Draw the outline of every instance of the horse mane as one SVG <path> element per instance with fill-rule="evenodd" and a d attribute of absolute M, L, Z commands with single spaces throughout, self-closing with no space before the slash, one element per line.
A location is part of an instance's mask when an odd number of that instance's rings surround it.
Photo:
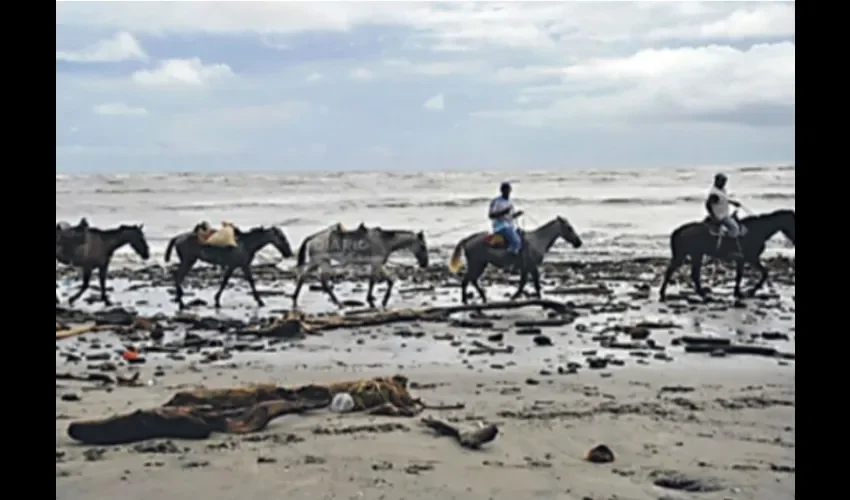
<path fill-rule="evenodd" d="M 415 236 L 416 232 L 411 230 L 389 229 L 383 229 L 379 227 L 375 227 L 374 230 L 378 232 L 379 235 L 383 238 L 390 239 L 395 237 L 401 234 L 410 234 Z"/>
<path fill-rule="evenodd" d="M 94 234 L 100 234 L 104 235 L 115 234 L 122 231 L 128 230 L 137 229 L 137 226 L 133 225 L 123 224 L 115 228 L 103 229 L 90 226 L 86 230 Z"/>
<path fill-rule="evenodd" d="M 234 225 L 235 234 L 240 235 L 255 234 L 263 232 L 267 230 L 266 226 L 261 225 L 253 227 L 246 231 L 243 231 L 235 226 Z"/>
<path fill-rule="evenodd" d="M 769 218 L 773 218 L 779 216 L 788 215 L 795 216 L 795 210 L 789 209 L 778 209 L 771 212 L 759 214 L 751 215 L 741 219 L 741 222 L 750 222 L 763 220 Z"/>

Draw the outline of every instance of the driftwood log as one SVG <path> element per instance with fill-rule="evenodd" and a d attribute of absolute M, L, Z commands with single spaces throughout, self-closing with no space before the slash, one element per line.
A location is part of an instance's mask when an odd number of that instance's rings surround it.
<path fill-rule="evenodd" d="M 534 306 L 554 311 L 558 314 L 575 316 L 574 311 L 564 303 L 552 300 L 540 299 L 515 301 L 500 301 L 483 304 L 442 306 L 417 309 L 408 309 L 388 311 L 365 310 L 347 314 L 307 315 L 295 312 L 291 312 L 270 326 L 243 329 L 239 334 L 281 338 L 297 338 L 309 334 L 317 334 L 321 332 L 339 329 L 384 325 L 404 322 L 425 321 L 446 322 L 452 314 L 476 311 L 514 309 Z"/>
<path fill-rule="evenodd" d="M 56 340 L 64 339 L 92 332 L 111 330 L 114 330 L 121 327 L 118 325 L 108 325 L 88 324 L 66 329 L 62 329 L 60 324 L 57 322 Z"/>
<path fill-rule="evenodd" d="M 93 382 L 106 385 L 115 384 L 121 386 L 140 386 L 144 385 L 140 381 L 140 372 L 136 372 L 131 376 L 127 377 L 119 375 L 113 377 L 103 373 L 90 373 L 81 375 L 68 373 L 56 373 L 56 380 L 69 380 L 85 382 Z"/>
<path fill-rule="evenodd" d="M 425 417 L 420 420 L 423 424 L 437 432 L 439 435 L 453 437 L 461 447 L 472 449 L 479 449 L 482 445 L 494 440 L 498 434 L 498 428 L 493 424 L 487 425 L 477 429 L 464 431 L 453 425 L 445 421 L 430 417 Z"/>
<path fill-rule="evenodd" d="M 156 438 L 193 439 L 205 439 L 215 432 L 242 434 L 263 430 L 271 420 L 283 415 L 302 412 L 326 406 L 328 402 L 292 401 L 278 400 L 259 403 L 245 409 L 227 410 L 204 406 L 191 406 L 185 407 L 173 406 L 144 410 L 100 420 L 74 422 L 69 425 L 68 434 L 71 438 L 84 444 L 97 445 L 110 445 L 131 443 Z"/>

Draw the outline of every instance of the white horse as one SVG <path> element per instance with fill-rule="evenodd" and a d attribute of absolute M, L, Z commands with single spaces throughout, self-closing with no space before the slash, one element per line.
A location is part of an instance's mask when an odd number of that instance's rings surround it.
<path fill-rule="evenodd" d="M 390 255 L 398 250 L 411 249 L 421 268 L 428 267 L 428 251 L 423 232 L 418 232 L 403 230 L 385 230 L 378 227 L 368 228 L 362 223 L 356 230 L 347 231 L 339 224 L 335 224 L 306 238 L 299 249 L 297 262 L 298 278 L 293 297 L 293 307 L 297 307 L 297 301 L 306 276 L 317 271 L 323 291 L 327 293 L 335 305 L 342 307 L 328 281 L 331 264 L 334 260 L 344 267 L 350 267 L 364 265 L 370 266 L 369 286 L 366 299 L 371 308 L 375 308 L 373 290 L 376 283 L 386 281 L 388 285 L 382 303 L 383 308 L 388 303 L 394 283 L 394 279 L 387 270 L 385 265 Z"/>

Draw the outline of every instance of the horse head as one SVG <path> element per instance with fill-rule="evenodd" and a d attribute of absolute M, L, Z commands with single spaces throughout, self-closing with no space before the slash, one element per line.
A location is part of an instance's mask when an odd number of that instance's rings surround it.
<path fill-rule="evenodd" d="M 569 243 L 575 248 L 580 248 L 583 243 L 581 239 L 568 220 L 560 216 L 556 216 L 556 222 L 558 225 L 559 236 Z"/>
<path fill-rule="evenodd" d="M 414 255 L 418 263 L 421 268 L 427 268 L 429 264 L 429 257 L 427 245 L 423 231 L 420 231 L 415 234 L 415 238 L 411 247 Z"/>
<path fill-rule="evenodd" d="M 279 251 L 284 258 L 290 258 L 294 255 L 289 242 L 283 231 L 278 226 L 274 226 L 265 229 L 266 233 L 269 235 L 270 241 L 275 248 Z"/>
<path fill-rule="evenodd" d="M 121 227 L 123 236 L 133 249 L 143 260 L 147 260 L 150 256 L 149 247 L 143 232 L 143 224 L 137 225 L 122 225 Z"/>

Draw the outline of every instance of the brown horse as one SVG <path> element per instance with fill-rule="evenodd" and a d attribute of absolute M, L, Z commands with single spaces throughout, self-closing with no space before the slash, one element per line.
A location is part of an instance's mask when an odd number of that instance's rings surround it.
<path fill-rule="evenodd" d="M 717 224 L 707 219 L 703 221 L 687 223 L 674 230 L 670 240 L 672 256 L 659 291 L 660 300 L 664 301 L 666 297 L 666 288 L 673 274 L 685 261 L 689 256 L 691 264 L 691 276 L 696 292 L 704 298 L 706 293 L 701 284 L 701 272 L 703 256 L 707 255 L 722 260 L 730 260 L 732 254 L 738 251 L 737 245 L 731 238 L 719 235 Z M 749 264 L 761 273 L 759 281 L 745 295 L 751 298 L 763 286 L 768 277 L 768 270 L 761 264 L 761 256 L 765 249 L 766 241 L 780 231 L 795 245 L 795 210 L 783 209 L 768 213 L 747 217 L 739 221 L 743 231 L 739 239 L 742 257 L 735 259 L 736 267 L 734 294 L 737 299 L 743 296 L 740 288 L 745 264 Z"/>
<path fill-rule="evenodd" d="M 277 227 L 255 227 L 245 233 L 233 226 L 237 246 L 217 246 L 202 244 L 198 237 L 198 230 L 207 226 L 203 223 L 197 225 L 192 231 L 179 234 L 169 241 L 165 255 L 165 263 L 169 262 L 172 250 L 176 248 L 180 263 L 174 275 L 175 285 L 175 300 L 182 310 L 185 306 L 182 300 L 183 294 L 182 283 L 194 265 L 199 260 L 223 267 L 224 272 L 220 286 L 215 296 L 215 307 L 220 308 L 220 297 L 235 269 L 240 268 L 251 289 L 252 294 L 258 306 L 262 307 L 264 303 L 258 294 L 250 266 L 257 252 L 270 243 L 286 258 L 294 256 L 289 243 L 282 230 Z"/>
<path fill-rule="evenodd" d="M 71 305 L 88 289 L 93 269 L 97 268 L 102 301 L 107 305 L 111 304 L 107 295 L 106 279 L 110 262 L 116 250 L 128 243 L 140 257 L 146 261 L 149 257 L 149 247 L 142 230 L 142 225 L 122 225 L 116 228 L 103 230 L 92 227 L 85 227 L 82 239 L 68 246 L 63 239 L 63 231 L 75 230 L 60 222 L 57 226 L 56 260 L 64 264 L 82 268 L 82 284 L 78 292 L 68 299 Z"/>

